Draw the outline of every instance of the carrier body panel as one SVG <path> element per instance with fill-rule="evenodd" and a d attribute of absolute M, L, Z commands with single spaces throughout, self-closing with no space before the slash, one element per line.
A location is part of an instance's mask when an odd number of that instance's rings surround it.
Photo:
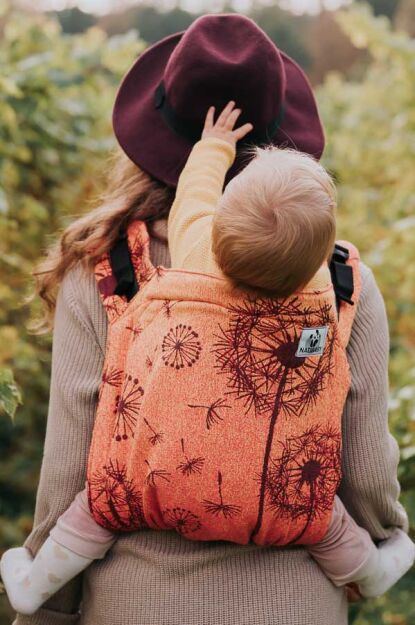
<path fill-rule="evenodd" d="M 139 290 L 131 301 L 113 294 L 114 282 L 107 256 L 97 265 L 96 275 L 109 317 L 107 349 L 88 464 L 88 491 L 90 507 L 96 521 L 111 530 L 174 529 L 191 540 L 223 540 L 246 544 L 251 541 L 263 545 L 312 544 L 320 540 L 329 526 L 335 495 L 341 478 L 341 418 L 351 379 L 345 350 L 354 312 L 337 316 L 332 283 L 319 290 L 305 290 L 285 299 L 257 298 L 213 275 L 152 266 L 149 259 L 147 230 L 143 222 L 134 222 L 127 233 Z M 355 278 L 355 304 L 360 290 L 357 249 L 343 241 L 349 250 Z"/>

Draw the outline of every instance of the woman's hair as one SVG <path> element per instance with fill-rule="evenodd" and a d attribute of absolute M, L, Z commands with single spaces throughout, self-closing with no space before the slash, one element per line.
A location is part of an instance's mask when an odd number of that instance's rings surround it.
<path fill-rule="evenodd" d="M 253 288 L 273 297 L 286 297 L 305 286 L 332 252 L 336 234 L 336 191 L 332 179 L 323 167 L 310 156 L 293 150 L 283 150 L 271 146 L 266 148 L 254 148 L 254 157 L 244 170 L 227 185 L 214 218 L 213 229 L 213 250 L 217 262 L 224 273 L 237 285 Z"/>
<path fill-rule="evenodd" d="M 138 218 L 148 221 L 167 216 L 174 198 L 175 189 L 169 187 L 150 176 L 133 163 L 121 150 L 117 150 L 112 161 L 106 189 L 99 199 L 99 204 L 95 209 L 80 217 L 63 230 L 58 239 L 46 252 L 46 256 L 32 272 L 35 279 L 35 292 L 26 300 L 30 303 L 38 294 L 45 305 L 44 316 L 30 325 L 30 330 L 38 335 L 44 333 L 52 329 L 57 291 L 60 283 L 68 270 L 79 263 L 87 270 L 92 270 L 99 258 L 105 253 L 109 251 L 117 239 L 121 230 L 127 227 L 130 222 Z"/>

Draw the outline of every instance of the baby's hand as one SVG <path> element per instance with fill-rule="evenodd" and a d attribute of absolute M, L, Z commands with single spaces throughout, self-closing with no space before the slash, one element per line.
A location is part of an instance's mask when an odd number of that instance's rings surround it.
<path fill-rule="evenodd" d="M 241 109 L 234 109 L 235 103 L 234 101 L 230 101 L 223 110 L 216 121 L 214 122 L 215 107 L 211 106 L 208 111 L 205 121 L 204 129 L 202 134 L 202 138 L 215 137 L 226 141 L 235 147 L 238 140 L 242 139 L 246 135 L 253 129 L 253 125 L 251 123 L 247 123 L 237 129 L 233 129 L 238 118 L 241 113 Z"/>

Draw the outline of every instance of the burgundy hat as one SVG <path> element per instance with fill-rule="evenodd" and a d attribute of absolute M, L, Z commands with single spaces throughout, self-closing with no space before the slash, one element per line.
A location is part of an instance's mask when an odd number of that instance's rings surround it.
<path fill-rule="evenodd" d="M 117 95 L 113 113 L 113 127 L 120 146 L 133 162 L 152 176 L 170 186 L 175 187 L 193 145 L 200 139 L 208 106 L 214 105 L 218 114 L 230 99 L 242 110 L 238 126 L 250 121 L 255 128 L 238 145 L 237 159 L 227 175 L 227 182 L 240 171 L 251 158 L 243 153 L 244 146 L 250 143 L 256 145 L 267 144 L 298 149 L 319 159 L 324 149 L 324 136 L 312 89 L 303 71 L 293 60 L 277 48 L 268 36 L 248 17 L 238 14 L 213 14 L 200 17 L 185 31 L 166 37 L 149 48 L 141 55 L 123 79 Z"/>

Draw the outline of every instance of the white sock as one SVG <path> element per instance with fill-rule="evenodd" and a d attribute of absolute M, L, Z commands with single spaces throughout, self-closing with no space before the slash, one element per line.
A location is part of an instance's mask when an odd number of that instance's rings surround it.
<path fill-rule="evenodd" d="M 388 539 L 381 542 L 377 547 L 378 553 L 378 558 L 371 560 L 369 565 L 359 574 L 359 579 L 355 580 L 358 584 L 359 590 L 364 597 L 375 597 L 381 595 L 387 591 L 410 569 L 414 562 L 415 556 L 415 546 L 407 534 L 401 530 L 397 528 Z"/>
<path fill-rule="evenodd" d="M 13 608 L 19 613 L 26 615 L 34 614 L 45 601 L 90 564 L 93 560 L 79 555 L 54 541 L 50 536 L 33 559 L 29 550 L 23 547 L 9 549 L 3 554 L 0 564 L 1 576 L 10 602 Z"/>

